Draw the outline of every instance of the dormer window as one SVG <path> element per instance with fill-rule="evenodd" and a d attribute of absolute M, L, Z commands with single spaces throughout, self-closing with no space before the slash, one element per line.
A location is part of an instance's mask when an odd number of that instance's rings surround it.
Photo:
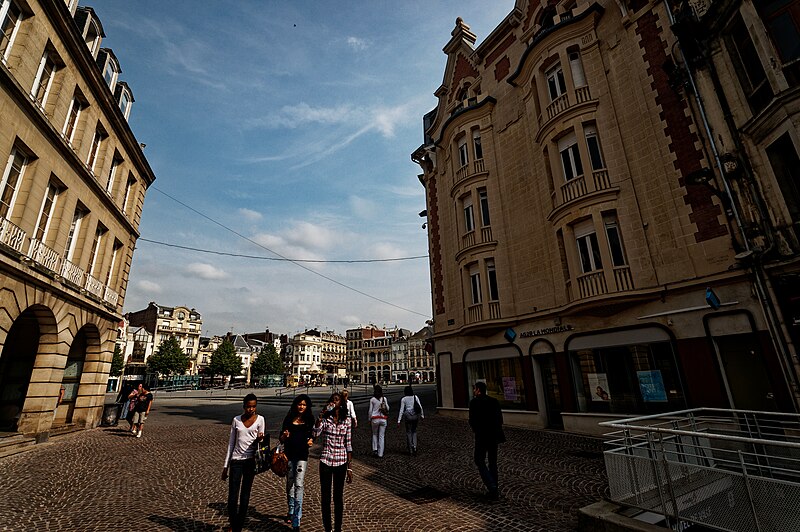
<path fill-rule="evenodd" d="M 130 113 L 131 107 L 134 100 L 132 93 L 128 85 L 124 81 L 120 81 L 117 85 L 115 92 L 115 97 L 118 101 L 119 107 L 124 117 L 128 120 Z"/>
<path fill-rule="evenodd" d="M 101 68 L 103 78 L 113 94 L 115 92 L 119 74 L 122 72 L 118 61 L 114 55 L 112 50 L 103 47 L 99 52 L 97 58 L 97 63 Z"/>
<path fill-rule="evenodd" d="M 118 74 L 112 62 L 108 62 L 105 68 L 103 73 L 103 77 L 106 82 L 110 88 L 113 88 L 115 84 L 117 75 Z"/>

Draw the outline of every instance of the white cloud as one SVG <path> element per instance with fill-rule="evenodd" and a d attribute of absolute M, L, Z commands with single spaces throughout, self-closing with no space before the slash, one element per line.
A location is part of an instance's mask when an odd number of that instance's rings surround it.
<path fill-rule="evenodd" d="M 346 40 L 347 44 L 355 51 L 362 51 L 368 48 L 368 42 L 364 39 L 353 36 L 349 36 Z"/>
<path fill-rule="evenodd" d="M 338 233 L 326 227 L 308 222 L 299 222 L 287 232 L 286 239 L 293 244 L 311 250 L 328 250 L 333 248 L 340 241 L 340 237 Z"/>
<path fill-rule="evenodd" d="M 210 264 L 204 263 L 192 263 L 186 266 L 186 272 L 202 279 L 209 280 L 217 280 L 227 278 L 228 274 L 224 271 Z"/>
<path fill-rule="evenodd" d="M 370 253 L 370 258 L 377 259 L 381 259 L 396 258 L 404 256 L 406 254 L 404 250 L 398 247 L 388 243 L 378 243 L 368 248 Z"/>
<path fill-rule="evenodd" d="M 350 213 L 360 218 L 367 219 L 374 219 L 380 212 L 379 206 L 372 200 L 355 195 L 351 195 L 348 199 L 350 209 Z"/>
<path fill-rule="evenodd" d="M 259 221 L 263 218 L 262 214 L 256 211 L 250 209 L 244 208 L 240 208 L 238 211 L 241 216 L 247 220 L 253 222 Z"/>
<path fill-rule="evenodd" d="M 163 291 L 160 285 L 154 282 L 146 280 L 142 280 L 137 283 L 137 288 L 143 292 L 150 294 L 159 294 Z"/>

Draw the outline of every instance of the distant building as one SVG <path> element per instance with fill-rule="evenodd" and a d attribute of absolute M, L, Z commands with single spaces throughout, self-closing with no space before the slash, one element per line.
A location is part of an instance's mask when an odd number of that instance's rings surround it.
<path fill-rule="evenodd" d="M 233 345 L 237 355 L 241 358 L 242 366 L 241 379 L 246 380 L 249 384 L 250 380 L 250 370 L 251 364 L 257 353 L 242 335 L 235 335 L 228 333 L 225 339 L 229 341 Z M 237 376 L 236 379 L 241 378 Z"/>
<path fill-rule="evenodd" d="M 386 335 L 386 331 L 371 324 L 367 326 L 361 326 L 346 331 L 346 373 L 350 380 L 355 383 L 369 383 L 369 373 L 366 369 L 364 357 L 364 340 Z"/>
<path fill-rule="evenodd" d="M 112 50 L 101 47 L 104 31 L 97 14 L 90 7 L 77 7 L 77 0 L 0 0 L 0 288 L 0 347 L 0 431 L 38 435 L 48 433 L 53 426 L 93 427 L 100 423 L 105 392 L 145 196 L 155 177 L 127 121 L 134 100 L 130 87 L 119 79 L 122 69 Z M 65 389 L 61 404 L 57 406 L 61 386 Z"/>
<path fill-rule="evenodd" d="M 126 316 L 132 326 L 142 326 L 153 335 L 156 351 L 160 344 L 171 336 L 176 338 L 184 352 L 189 357 L 190 365 L 187 374 L 198 374 L 198 365 L 197 358 L 202 330 L 202 316 L 194 309 L 183 306 L 173 307 L 163 306 L 151 301 L 146 309 L 129 313 Z"/>
<path fill-rule="evenodd" d="M 408 350 L 407 352 L 409 380 L 416 382 L 435 382 L 436 378 L 436 368 L 431 339 L 433 333 L 430 326 L 426 326 L 407 338 Z"/>
<path fill-rule="evenodd" d="M 121 323 L 123 326 L 120 330 L 120 334 L 117 343 L 123 355 L 124 364 L 122 376 L 122 381 L 144 381 L 146 374 L 146 365 L 149 358 L 153 353 L 155 348 L 153 336 L 144 326 L 130 326 L 128 320 L 124 318 Z"/>
<path fill-rule="evenodd" d="M 326 380 L 331 383 L 338 382 L 346 377 L 346 341 L 345 337 L 332 331 L 327 331 L 320 334 L 321 342 L 321 366 L 326 375 Z"/>

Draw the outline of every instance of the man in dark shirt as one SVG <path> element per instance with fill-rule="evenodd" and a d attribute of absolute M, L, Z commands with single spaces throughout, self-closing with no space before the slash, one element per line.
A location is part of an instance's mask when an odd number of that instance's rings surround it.
<path fill-rule="evenodd" d="M 474 461 L 478 468 L 482 479 L 488 490 L 488 499 L 497 500 L 499 496 L 498 487 L 497 454 L 498 444 L 506 441 L 502 429 L 503 421 L 502 412 L 498 401 L 486 394 L 486 382 L 478 381 L 473 388 L 473 398 L 470 403 L 469 412 L 469 423 L 475 435 Z M 486 463 L 488 455 L 488 468 Z"/>

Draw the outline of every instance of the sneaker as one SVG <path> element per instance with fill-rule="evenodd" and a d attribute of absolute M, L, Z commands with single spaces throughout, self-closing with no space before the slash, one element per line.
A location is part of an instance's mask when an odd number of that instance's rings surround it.
<path fill-rule="evenodd" d="M 136 434 L 137 439 L 142 437 L 142 431 L 138 431 Z"/>

